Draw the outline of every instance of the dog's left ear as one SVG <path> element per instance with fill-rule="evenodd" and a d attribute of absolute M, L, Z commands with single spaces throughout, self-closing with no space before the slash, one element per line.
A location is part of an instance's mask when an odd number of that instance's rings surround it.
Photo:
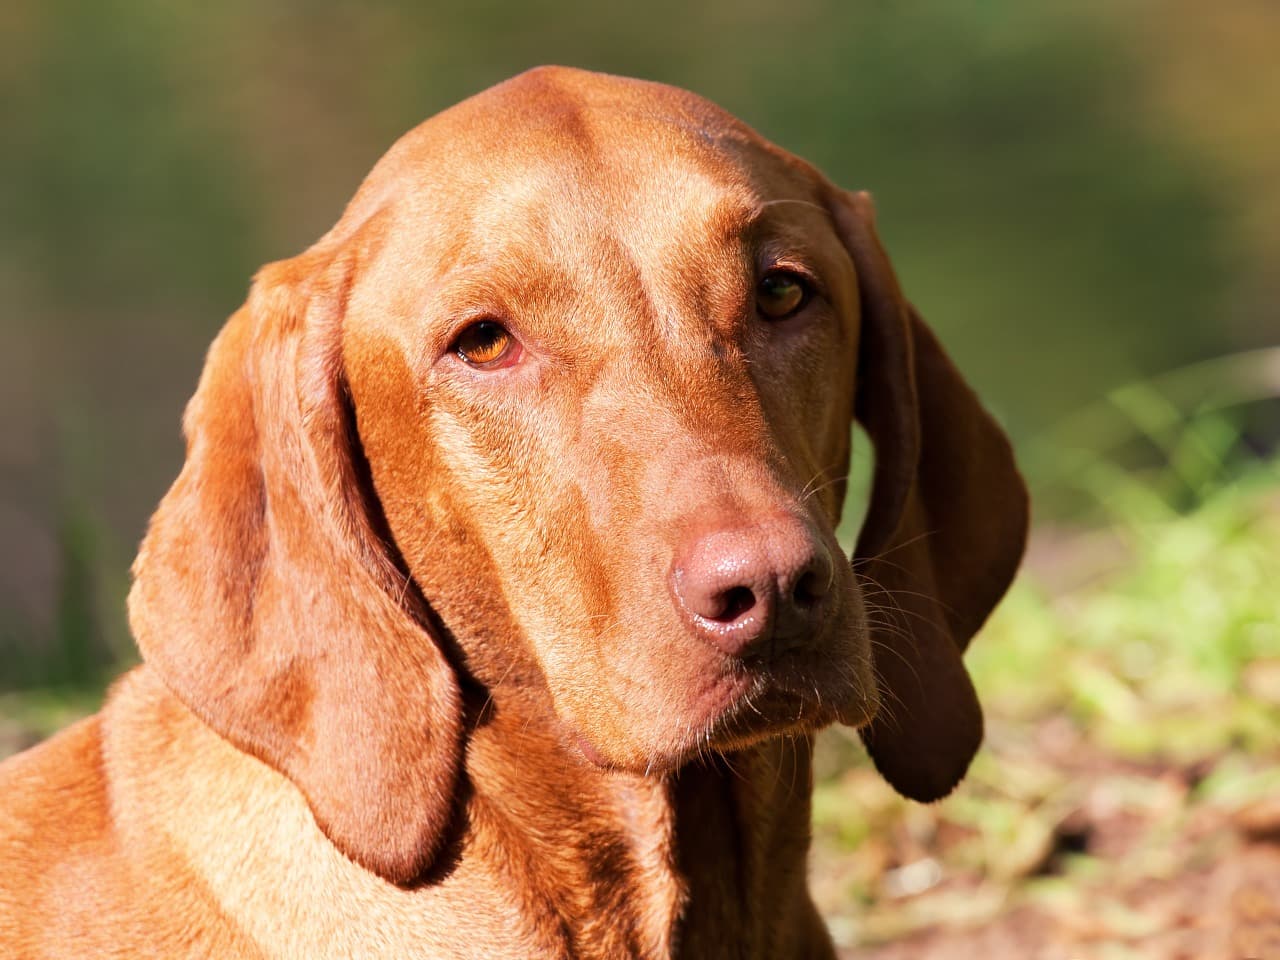
<path fill-rule="evenodd" d="M 861 324 L 855 410 L 875 449 L 876 461 L 868 513 L 857 543 L 854 562 L 871 612 L 874 663 L 882 690 L 880 713 L 861 733 L 878 770 L 901 794 L 930 802 L 949 793 L 964 775 L 982 739 L 982 712 L 960 655 L 1006 590 L 1022 557 L 1028 524 L 1028 498 L 1007 438 L 970 389 L 915 309 L 906 301 L 874 228 L 874 211 L 866 193 L 838 193 L 832 204 L 837 229 L 854 263 L 859 289 Z"/>
<path fill-rule="evenodd" d="M 318 826 L 345 855 L 388 880 L 403 882 L 417 877 L 440 851 L 454 808 L 461 753 L 461 713 L 459 685 L 422 598 L 412 588 L 386 527 L 364 457 L 342 371 L 342 327 L 360 247 L 329 237 L 299 257 L 263 268 L 245 307 L 235 314 L 215 341 L 185 419 L 188 447 L 185 467 L 154 516 L 134 568 L 129 617 L 145 659 L 183 703 L 219 734 L 291 779 L 308 801 Z"/>

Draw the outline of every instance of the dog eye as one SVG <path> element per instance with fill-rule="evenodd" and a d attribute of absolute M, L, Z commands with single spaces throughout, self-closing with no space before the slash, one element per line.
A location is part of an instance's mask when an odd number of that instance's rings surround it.
<path fill-rule="evenodd" d="M 459 334 L 452 347 L 453 352 L 468 365 L 481 369 L 495 369 L 511 365 L 520 357 L 520 344 L 502 324 L 492 320 L 482 320 L 468 326 Z"/>
<path fill-rule="evenodd" d="M 806 281 L 795 273 L 783 270 L 774 270 L 764 275 L 757 284 L 756 301 L 758 310 L 765 317 L 772 320 L 780 320 L 791 316 L 804 306 L 809 299 L 810 291 Z"/>

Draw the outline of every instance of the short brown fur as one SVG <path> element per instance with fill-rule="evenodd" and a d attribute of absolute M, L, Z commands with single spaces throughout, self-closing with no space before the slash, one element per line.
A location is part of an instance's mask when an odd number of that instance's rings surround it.
<path fill-rule="evenodd" d="M 217 338 L 186 416 L 187 464 L 155 515 L 135 565 L 129 615 L 146 663 L 116 684 L 101 712 L 0 767 L 0 952 L 13 957 L 833 957 L 833 947 L 806 889 L 812 733 L 834 720 L 860 727 L 878 769 L 905 795 L 931 801 L 955 787 L 982 737 L 981 712 L 960 655 L 1013 577 L 1026 535 L 1026 497 L 1007 442 L 900 291 L 863 194 L 847 194 L 710 103 L 668 86 L 542 67 L 468 100 L 411 131 L 379 162 L 334 229 L 300 257 L 263 268 L 246 303 Z M 775 529 L 834 557 L 854 413 L 875 444 L 872 500 L 852 563 L 835 563 L 821 620 L 790 648 L 745 660 L 704 641 L 681 603 L 682 558 L 720 536 L 744 543 Z M 476 371 L 450 350 L 461 328 L 482 317 L 506 323 L 525 353 L 509 370 Z M 812 274 L 816 291 L 797 318 L 771 324 L 753 306 L 759 273 L 779 267 Z"/>

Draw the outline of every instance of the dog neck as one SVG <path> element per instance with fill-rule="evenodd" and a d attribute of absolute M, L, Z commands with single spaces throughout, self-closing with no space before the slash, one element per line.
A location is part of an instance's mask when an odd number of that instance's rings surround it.
<path fill-rule="evenodd" d="M 517 887 L 537 900 L 530 915 L 546 917 L 566 933 L 565 955 L 671 957 L 821 955 L 821 945 L 781 942 L 804 930 L 825 937 L 807 892 L 805 871 L 809 833 L 812 743 L 808 737 L 772 739 L 729 755 L 710 754 L 662 776 L 643 776 L 600 769 L 587 762 L 557 729 L 557 723 L 499 709 L 492 724 L 476 728 L 468 749 L 466 769 L 471 794 L 467 807 L 470 832 L 496 832 L 519 869 L 527 866 L 528 876 Z"/>
<path fill-rule="evenodd" d="M 546 725 L 510 711 L 473 730 L 467 744 L 459 822 L 436 865 L 415 884 L 391 885 L 347 859 L 320 833 L 301 794 L 285 777 L 229 744 L 180 704 L 145 666 L 118 683 L 105 710 L 103 753 L 117 820 L 117 845 L 148 870 L 164 865 L 157 882 L 195 892 L 265 956 L 311 958 L 432 956 L 657 958 L 723 956 L 750 958 L 834 955 L 806 890 L 811 744 L 807 738 L 771 740 L 727 757 L 712 756 L 663 776 L 641 777 L 593 768 Z"/>

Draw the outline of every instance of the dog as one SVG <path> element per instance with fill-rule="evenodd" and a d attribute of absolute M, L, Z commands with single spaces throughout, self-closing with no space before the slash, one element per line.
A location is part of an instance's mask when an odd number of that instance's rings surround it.
<path fill-rule="evenodd" d="M 0 951 L 7 957 L 751 957 L 832 957 L 835 949 L 806 888 L 814 731 L 835 721 L 858 727 L 877 769 L 902 795 L 930 802 L 958 784 L 982 738 L 982 715 L 961 654 L 1011 581 L 1023 550 L 1029 508 L 1009 444 L 903 294 L 876 235 L 872 206 L 702 98 L 668 86 L 563 68 L 537 68 L 469 99 L 413 129 L 380 160 L 333 229 L 299 257 L 266 266 L 214 343 L 185 416 L 186 464 L 154 515 L 134 566 L 128 613 L 144 662 L 116 683 L 100 712 L 0 766 Z M 836 544 L 855 419 L 871 438 L 875 460 L 868 507 L 851 563 Z"/>

